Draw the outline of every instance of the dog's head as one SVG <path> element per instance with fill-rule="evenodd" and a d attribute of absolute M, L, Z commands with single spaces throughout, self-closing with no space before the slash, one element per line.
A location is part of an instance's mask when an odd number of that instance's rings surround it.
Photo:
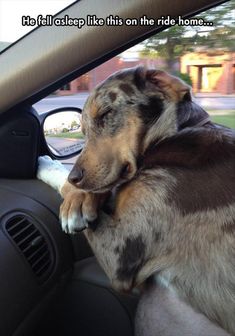
<path fill-rule="evenodd" d="M 182 128 L 193 122 L 200 121 L 203 113 L 195 113 L 192 108 L 184 108 L 185 105 L 193 104 L 191 100 L 190 87 L 178 78 L 174 77 L 163 71 L 157 70 L 148 70 L 143 67 L 137 67 L 120 71 L 111 76 L 96 88 L 90 95 L 85 105 L 82 115 L 82 130 L 86 139 L 84 148 L 69 176 L 69 181 L 85 191 L 100 192 L 109 190 L 133 178 L 137 170 L 137 161 L 139 156 L 144 154 L 149 145 L 176 133 Z"/>

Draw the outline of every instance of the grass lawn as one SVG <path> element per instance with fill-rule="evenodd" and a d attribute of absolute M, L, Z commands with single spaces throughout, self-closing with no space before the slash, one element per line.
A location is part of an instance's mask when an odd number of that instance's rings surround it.
<path fill-rule="evenodd" d="M 235 111 L 209 111 L 210 116 L 213 122 L 226 126 L 231 128 L 235 128 Z"/>
<path fill-rule="evenodd" d="M 235 128 L 235 114 L 234 116 L 228 115 L 220 115 L 218 116 L 211 116 L 212 121 L 219 124 L 232 128 Z"/>
<path fill-rule="evenodd" d="M 78 139 L 82 139 L 84 138 L 84 134 L 83 136 L 82 132 L 63 132 L 65 133 L 51 134 L 46 136 L 50 137 L 54 137 L 65 138 Z"/>

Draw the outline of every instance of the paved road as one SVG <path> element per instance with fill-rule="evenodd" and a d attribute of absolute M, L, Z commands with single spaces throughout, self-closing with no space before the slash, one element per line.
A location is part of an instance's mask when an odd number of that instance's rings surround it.
<path fill-rule="evenodd" d="M 52 152 L 56 155 L 61 156 L 68 155 L 72 153 L 76 152 L 82 148 L 84 144 L 84 141 L 79 139 L 69 139 L 54 137 L 46 137 L 46 140 Z"/>
<path fill-rule="evenodd" d="M 55 97 L 46 98 L 42 100 L 34 105 L 39 114 L 45 112 L 61 107 L 78 107 L 82 109 L 86 100 L 88 96 L 88 93 L 81 93 L 71 96 Z M 195 98 L 196 102 L 206 109 L 211 110 L 235 110 L 235 96 L 231 97 L 199 97 Z"/>
<path fill-rule="evenodd" d="M 204 108 L 210 110 L 235 110 L 235 97 L 196 97 L 196 102 Z"/>

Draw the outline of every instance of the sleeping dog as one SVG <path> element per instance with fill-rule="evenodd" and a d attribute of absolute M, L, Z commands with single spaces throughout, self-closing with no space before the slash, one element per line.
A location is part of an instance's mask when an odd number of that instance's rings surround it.
<path fill-rule="evenodd" d="M 212 123 L 207 113 L 192 101 L 190 87 L 179 79 L 159 70 L 148 70 L 142 67 L 118 71 L 97 87 L 90 95 L 85 105 L 82 115 L 82 130 L 86 139 L 84 148 L 65 183 L 66 176 L 57 169 L 60 178 L 56 176 L 53 163 L 51 173 L 55 179 L 50 177 L 50 165 L 42 160 L 39 169 L 39 177 L 59 190 L 64 199 L 60 215 L 64 232 L 73 233 L 86 228 L 84 232 L 98 260 L 110 279 L 114 288 L 126 291 L 145 282 L 150 276 L 154 275 L 156 286 L 162 286 L 197 312 L 203 314 L 210 320 L 235 336 L 235 140 L 235 135 L 231 130 Z M 176 331 L 171 335 L 187 335 L 187 332 Z M 210 333 L 202 332 L 201 335 L 217 335 L 216 331 Z M 227 334 L 222 331 L 218 335 Z"/>

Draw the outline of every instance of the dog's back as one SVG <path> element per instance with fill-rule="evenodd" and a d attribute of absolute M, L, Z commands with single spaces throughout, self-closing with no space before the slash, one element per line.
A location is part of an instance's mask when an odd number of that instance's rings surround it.
<path fill-rule="evenodd" d="M 168 252 L 167 258 L 170 266 L 160 273 L 158 277 L 160 281 L 168 285 L 182 298 L 195 308 L 227 330 L 235 334 L 235 236 L 235 134 L 232 130 L 210 124 L 200 128 L 186 128 L 175 136 L 165 140 L 157 146 L 149 149 L 141 164 L 143 176 L 152 183 L 152 191 L 162 183 L 155 177 L 158 170 L 164 170 L 168 180 L 166 201 L 169 211 L 167 221 L 172 223 L 165 232 L 161 231 L 161 244 L 167 246 Z"/>

